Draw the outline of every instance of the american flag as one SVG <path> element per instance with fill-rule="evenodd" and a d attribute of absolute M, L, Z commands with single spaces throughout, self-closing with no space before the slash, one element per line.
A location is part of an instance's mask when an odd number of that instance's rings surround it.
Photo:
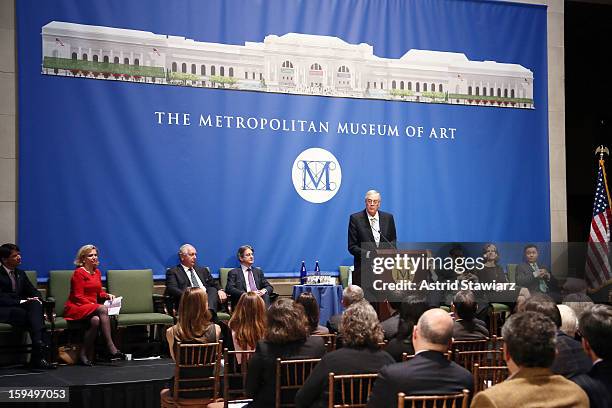
<path fill-rule="evenodd" d="M 590 233 L 588 242 L 587 255 L 585 270 L 585 275 L 587 283 L 591 291 L 597 291 L 608 283 L 612 283 L 612 277 L 609 254 L 610 232 L 612 221 L 612 213 L 610 205 L 610 199 L 603 159 L 600 159 L 597 180 L 597 184 L 594 202 L 593 215 L 590 227 Z"/>

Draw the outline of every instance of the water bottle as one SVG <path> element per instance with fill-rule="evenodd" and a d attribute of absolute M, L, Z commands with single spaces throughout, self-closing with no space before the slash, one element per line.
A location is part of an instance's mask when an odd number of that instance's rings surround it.
<path fill-rule="evenodd" d="M 321 283 L 321 279 L 320 274 L 321 276 L 320 269 L 320 268 L 318 260 L 316 261 L 315 262 L 315 266 L 314 271 L 315 279 L 317 283 Z"/>
<path fill-rule="evenodd" d="M 306 284 L 307 271 L 306 270 L 305 261 L 302 261 L 300 272 L 300 283 L 302 284 Z"/>

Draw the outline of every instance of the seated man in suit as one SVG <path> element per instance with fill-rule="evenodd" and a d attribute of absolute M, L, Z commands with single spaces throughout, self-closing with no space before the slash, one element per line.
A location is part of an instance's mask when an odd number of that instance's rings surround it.
<path fill-rule="evenodd" d="M 342 303 L 345 310 L 351 305 L 360 301 L 364 301 L 364 293 L 361 287 L 354 285 L 349 285 L 343 290 Z M 326 325 L 330 332 L 331 333 L 339 333 L 339 329 L 340 323 L 342 319 L 342 313 L 331 316 Z"/>
<path fill-rule="evenodd" d="M 237 256 L 240 263 L 240 267 L 230 270 L 228 274 L 227 284 L 225 288 L 231 299 L 232 305 L 235 306 L 243 293 L 251 291 L 257 293 L 264 301 L 268 308 L 270 305 L 270 296 L 273 292 L 273 288 L 266 279 L 263 272 L 260 268 L 253 267 L 254 261 L 254 249 L 249 245 L 243 245 L 238 249 Z"/>
<path fill-rule="evenodd" d="M 185 244 L 180 247 L 178 252 L 180 263 L 174 267 L 167 269 L 166 274 L 166 295 L 173 298 L 174 307 L 177 308 L 184 290 L 189 287 L 198 287 L 206 289 L 208 297 L 208 304 L 214 320 L 216 320 L 216 313 L 219 306 L 219 302 L 224 303 L 228 297 L 217 281 L 212 276 L 208 268 L 201 267 L 196 265 L 197 255 L 196 249 L 191 244 Z"/>
<path fill-rule="evenodd" d="M 526 262 L 519 264 L 516 269 L 516 284 L 529 290 L 530 295 L 541 293 L 547 294 L 555 298 L 559 296 L 559 288 L 556 280 L 549 271 L 549 269 L 538 263 L 538 258 L 539 254 L 537 246 L 533 244 L 527 244 L 524 249 L 524 257 Z"/>
<path fill-rule="evenodd" d="M 453 336 L 454 340 L 481 340 L 489 337 L 489 332 L 482 320 L 476 318 L 475 315 L 478 307 L 474 293 L 469 290 L 458 291 L 453 299 L 452 308 L 455 315 L 455 319 L 453 331 Z"/>
<path fill-rule="evenodd" d="M 43 339 L 45 330 L 42 305 L 40 292 L 34 287 L 23 270 L 17 268 L 21 263 L 20 249 L 17 245 L 8 243 L 0 246 L 0 290 L 0 322 L 23 327 L 29 332 L 33 348 L 30 365 L 34 368 L 50 369 L 55 367 L 45 360 L 44 353 L 48 347 Z"/>
<path fill-rule="evenodd" d="M 372 390 L 367 406 L 369 408 L 384 408 L 397 406 L 397 394 L 402 392 L 408 395 L 429 395 L 452 394 L 460 393 L 464 389 L 472 390 L 473 384 L 472 374 L 462 367 L 453 362 L 449 361 L 443 353 L 447 351 L 452 341 L 453 322 L 448 313 L 441 309 L 437 308 L 426 311 L 419 319 L 417 324 L 412 333 L 412 341 L 417 355 L 409 361 L 388 365 L 381 370 Z"/>
<path fill-rule="evenodd" d="M 550 368 L 553 373 L 558 374 L 570 379 L 574 376 L 587 373 L 591 367 L 591 361 L 583 350 L 581 344 L 561 330 L 562 321 L 560 313 L 556 304 L 549 296 L 542 294 L 536 294 L 528 299 L 524 305 L 524 311 L 531 311 L 538 312 L 543 314 L 553 321 L 556 327 L 556 355 Z"/>
<path fill-rule="evenodd" d="M 587 309 L 581 316 L 579 320 L 579 327 L 582 334 L 582 344 L 587 354 L 593 362 L 592 368 L 587 374 L 571 378 L 588 394 L 591 408 L 601 408 L 608 407 L 612 400 L 612 306 L 601 304 L 597 304 Z"/>
<path fill-rule="evenodd" d="M 511 316 L 503 326 L 502 333 L 504 340 L 504 348 L 503 352 L 510 374 L 508 379 L 475 395 L 471 405 L 472 408 L 493 407 L 499 408 L 506 407 L 563 407 L 584 408 L 589 406 L 587 396 L 582 389 L 571 381 L 559 375 L 554 374 L 550 369 L 555 357 L 555 345 L 556 329 L 554 324 L 549 318 L 538 312 L 526 311 Z"/>

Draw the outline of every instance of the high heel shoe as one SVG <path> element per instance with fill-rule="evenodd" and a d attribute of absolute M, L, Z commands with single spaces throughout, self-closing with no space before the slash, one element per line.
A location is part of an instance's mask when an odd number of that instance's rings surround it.
<path fill-rule="evenodd" d="M 114 353 L 109 355 L 111 360 L 113 359 L 126 360 L 126 356 L 125 354 L 118 350 Z"/>
<path fill-rule="evenodd" d="M 89 366 L 89 367 L 93 366 L 93 362 L 88 359 L 85 357 L 80 357 L 79 362 L 79 364 L 85 366 Z"/>

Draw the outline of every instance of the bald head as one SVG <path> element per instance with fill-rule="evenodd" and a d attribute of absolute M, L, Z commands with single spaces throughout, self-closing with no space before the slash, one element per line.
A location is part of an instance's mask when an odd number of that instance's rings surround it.
<path fill-rule="evenodd" d="M 453 326 L 453 320 L 447 312 L 438 308 L 427 310 L 419 319 L 417 325 L 413 333 L 413 342 L 415 347 L 415 351 L 424 350 L 432 350 L 446 352 L 452 338 Z"/>

